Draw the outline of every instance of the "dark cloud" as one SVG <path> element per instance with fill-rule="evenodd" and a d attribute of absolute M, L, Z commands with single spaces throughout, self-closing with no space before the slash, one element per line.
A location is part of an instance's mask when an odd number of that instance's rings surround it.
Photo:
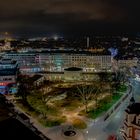
<path fill-rule="evenodd" d="M 135 26 L 134 31 L 139 30 L 138 24 L 140 23 L 139 18 L 140 18 L 139 11 L 139 1 L 137 0 L 131 1 L 133 0 L 21 0 L 23 1 L 17 0 L 1 0 L 0 5 L 0 31 L 5 31 L 3 30 L 10 31 L 16 33 L 22 33 L 39 34 L 43 33 L 59 32 L 73 34 L 73 32 L 80 32 L 87 33 L 109 31 L 114 30 L 114 32 L 122 29 L 127 30 L 131 28 L 129 27 Z"/>

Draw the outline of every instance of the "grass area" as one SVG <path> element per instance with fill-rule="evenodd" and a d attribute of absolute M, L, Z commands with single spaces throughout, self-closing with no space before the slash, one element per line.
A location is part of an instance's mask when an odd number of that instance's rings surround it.
<path fill-rule="evenodd" d="M 69 99 L 69 101 L 65 100 L 59 109 L 63 109 L 64 108 L 68 111 L 72 111 L 76 109 L 77 108 L 82 105 L 79 101 L 78 103 L 78 100 Z"/>
<path fill-rule="evenodd" d="M 118 92 L 125 92 L 127 90 L 127 86 L 125 85 L 119 85 L 117 89 Z"/>
<path fill-rule="evenodd" d="M 112 96 L 112 99 L 110 99 L 110 97 L 105 98 L 102 100 L 100 100 L 98 104 L 99 104 L 98 108 L 95 108 L 89 111 L 88 113 L 88 117 L 89 117 L 94 119 L 100 116 L 105 112 L 111 108 L 122 96 L 124 94 L 118 93 L 120 94 L 116 94 Z"/>
<path fill-rule="evenodd" d="M 63 116 L 60 118 L 58 116 L 54 115 L 56 114 L 56 111 L 50 108 L 47 110 L 47 112 L 50 116 L 50 113 L 52 116 L 52 114 L 56 117 L 57 117 L 59 118 L 53 119 L 55 120 L 47 118 L 46 116 L 46 118 L 42 117 L 44 116 L 40 117 L 41 116 L 40 112 L 28 110 L 30 109 L 24 106 L 23 105 L 22 103 L 18 102 L 17 105 L 29 115 L 33 116 L 35 118 L 42 124 L 47 127 L 50 127 L 59 125 L 65 122 L 66 121 L 66 117 Z M 47 114 L 46 115 L 47 117 Z"/>
<path fill-rule="evenodd" d="M 22 110 L 27 113 L 27 114 L 32 116 L 36 118 L 36 115 L 37 117 L 39 113 L 37 111 L 29 109 L 26 105 L 26 108 L 22 103 L 21 101 L 17 101 L 16 104 L 20 109 L 21 107 L 21 111 Z"/>
<path fill-rule="evenodd" d="M 75 97 L 67 97 L 67 98 L 57 101 L 54 102 L 54 105 L 60 107 L 61 108 L 62 107 L 73 106 L 77 107 L 79 104 L 80 103 L 76 101 L 78 100 L 73 98 Z"/>

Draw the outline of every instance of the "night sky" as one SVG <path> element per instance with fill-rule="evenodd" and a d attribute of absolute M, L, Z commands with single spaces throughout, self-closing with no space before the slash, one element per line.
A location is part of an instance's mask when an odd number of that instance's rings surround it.
<path fill-rule="evenodd" d="M 55 34 L 63 36 L 68 35 L 90 35 L 95 34 L 118 33 L 140 33 L 140 4 L 139 0 L 0 0 L 0 32 L 1 34 L 6 31 L 14 35 L 25 36 L 51 35 Z"/>

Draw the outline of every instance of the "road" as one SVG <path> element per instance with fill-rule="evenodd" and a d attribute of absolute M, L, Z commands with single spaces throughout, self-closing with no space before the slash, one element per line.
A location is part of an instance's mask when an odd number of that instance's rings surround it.
<path fill-rule="evenodd" d="M 109 135 L 112 134 L 118 135 L 119 139 L 121 140 L 121 133 L 120 135 L 119 130 L 122 125 L 124 117 L 124 111 L 129 103 L 129 101 L 130 97 L 128 97 L 120 106 L 110 117 L 106 122 L 100 121 L 100 120 L 95 123 L 94 122 L 89 126 L 85 132 L 85 139 L 88 140 L 106 140 Z M 133 88 L 133 91 L 132 92 L 136 100 L 136 101 L 140 102 L 140 94 L 139 90 L 140 86 L 140 82 L 134 81 L 136 80 L 131 80 L 131 84 Z"/>

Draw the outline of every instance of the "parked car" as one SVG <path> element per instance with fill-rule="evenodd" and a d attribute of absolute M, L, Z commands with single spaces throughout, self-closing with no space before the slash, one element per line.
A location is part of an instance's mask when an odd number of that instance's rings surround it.
<path fill-rule="evenodd" d="M 117 136 L 115 135 L 109 135 L 108 139 L 106 140 L 118 140 Z"/>

